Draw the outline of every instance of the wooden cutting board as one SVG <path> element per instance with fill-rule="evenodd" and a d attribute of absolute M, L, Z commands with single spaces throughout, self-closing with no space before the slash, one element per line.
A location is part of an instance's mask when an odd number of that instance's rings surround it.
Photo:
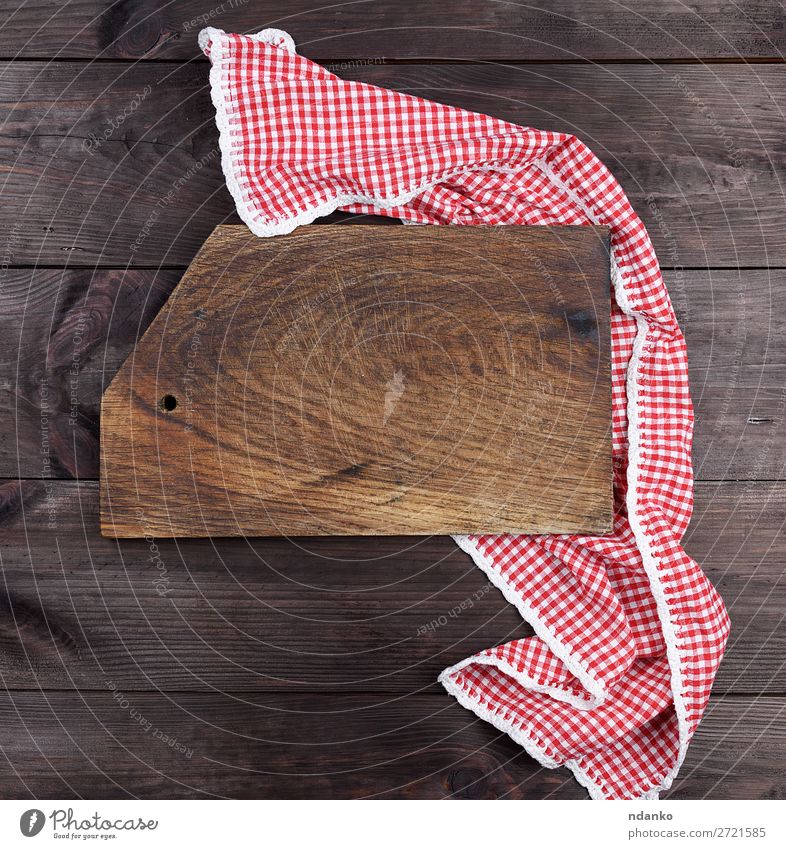
<path fill-rule="evenodd" d="M 609 244 L 605 227 L 416 227 L 310 226 L 281 237 L 259 239 L 240 225 L 216 228 L 168 301 L 104 394 L 101 419 L 101 529 L 112 537 L 171 536 L 438 534 L 478 532 L 609 532 L 612 522 Z"/>

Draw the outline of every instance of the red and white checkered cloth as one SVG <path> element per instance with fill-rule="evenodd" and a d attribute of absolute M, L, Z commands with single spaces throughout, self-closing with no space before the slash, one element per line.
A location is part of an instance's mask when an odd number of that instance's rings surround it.
<path fill-rule="evenodd" d="M 243 220 L 257 236 L 279 235 L 336 209 L 387 215 L 419 224 L 598 224 L 610 226 L 614 291 L 612 326 L 615 523 L 609 536 L 465 536 L 456 539 L 538 634 L 491 648 L 442 672 L 441 683 L 464 705 L 505 732 L 546 767 L 568 766 L 594 798 L 652 798 L 672 784 L 705 707 L 730 625 L 720 596 L 679 545 L 692 511 L 692 416 L 685 346 L 648 235 L 616 180 L 583 143 L 573 136 L 520 127 L 493 118 L 340 78 L 297 54 L 291 37 L 278 29 L 244 37 L 209 28 L 200 33 L 200 45 L 213 62 L 210 77 L 227 183 Z"/>

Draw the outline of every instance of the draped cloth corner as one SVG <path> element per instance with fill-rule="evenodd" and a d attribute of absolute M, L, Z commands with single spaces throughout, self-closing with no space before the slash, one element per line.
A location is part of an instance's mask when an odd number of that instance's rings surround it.
<path fill-rule="evenodd" d="M 594 799 L 653 798 L 670 787 L 705 708 L 729 632 L 729 620 L 719 595 L 680 544 L 692 511 L 691 441 L 693 424 L 685 346 L 648 235 L 615 178 L 577 137 L 529 128 L 367 84 L 345 81 L 296 53 L 293 39 L 281 30 L 268 29 L 254 35 L 234 35 L 210 27 L 200 32 L 200 45 L 211 61 L 210 81 L 226 181 L 242 219 L 258 237 L 284 233 L 335 210 L 392 216 L 412 224 L 604 225 L 610 227 L 613 283 L 612 325 L 613 445 L 615 508 L 614 532 L 606 536 L 462 536 L 455 540 L 534 629 L 536 636 L 492 647 L 445 670 L 439 680 L 461 704 L 508 735 L 547 768 L 568 767 Z"/>

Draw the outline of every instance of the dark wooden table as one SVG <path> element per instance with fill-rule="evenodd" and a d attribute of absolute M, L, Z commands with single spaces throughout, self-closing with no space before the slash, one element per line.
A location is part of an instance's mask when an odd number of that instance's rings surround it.
<path fill-rule="evenodd" d="M 440 670 L 472 652 L 528 633 L 516 613 L 446 538 L 110 542 L 98 533 L 98 415 L 100 394 L 214 225 L 237 220 L 220 171 L 206 65 L 195 44 L 201 15 L 231 32 L 286 27 L 304 53 L 344 75 L 543 128 L 576 132 L 613 169 L 649 227 L 688 339 L 696 421 L 696 511 L 685 544 L 724 594 L 734 631 L 706 716 L 671 796 L 746 798 L 786 796 L 785 476 L 786 422 L 784 138 L 786 9 L 772 0 L 646 2 L 624 5 L 608 0 L 545 0 L 541 3 L 380 0 L 326 6 L 313 0 L 210 2 L 1 1 L 2 194 L 0 238 L 0 538 L 2 562 L 0 593 L 0 797 L 584 797 L 566 772 L 543 770 L 503 736 L 455 704 L 434 682 Z"/>

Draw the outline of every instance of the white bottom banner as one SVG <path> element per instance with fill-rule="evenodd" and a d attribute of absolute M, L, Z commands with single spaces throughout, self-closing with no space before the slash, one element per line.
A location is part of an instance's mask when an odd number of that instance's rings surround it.
<path fill-rule="evenodd" d="M 433 844 L 481 849 L 498 845 L 565 847 L 672 847 L 705 846 L 754 847 L 786 846 L 786 803 L 753 801 L 579 802 L 556 801 L 506 802 L 369 801 L 347 802 L 313 801 L 116 801 L 37 801 L 0 801 L 0 847 L 78 844 L 109 845 L 119 847 L 218 847 L 303 846 L 413 849 Z"/>

